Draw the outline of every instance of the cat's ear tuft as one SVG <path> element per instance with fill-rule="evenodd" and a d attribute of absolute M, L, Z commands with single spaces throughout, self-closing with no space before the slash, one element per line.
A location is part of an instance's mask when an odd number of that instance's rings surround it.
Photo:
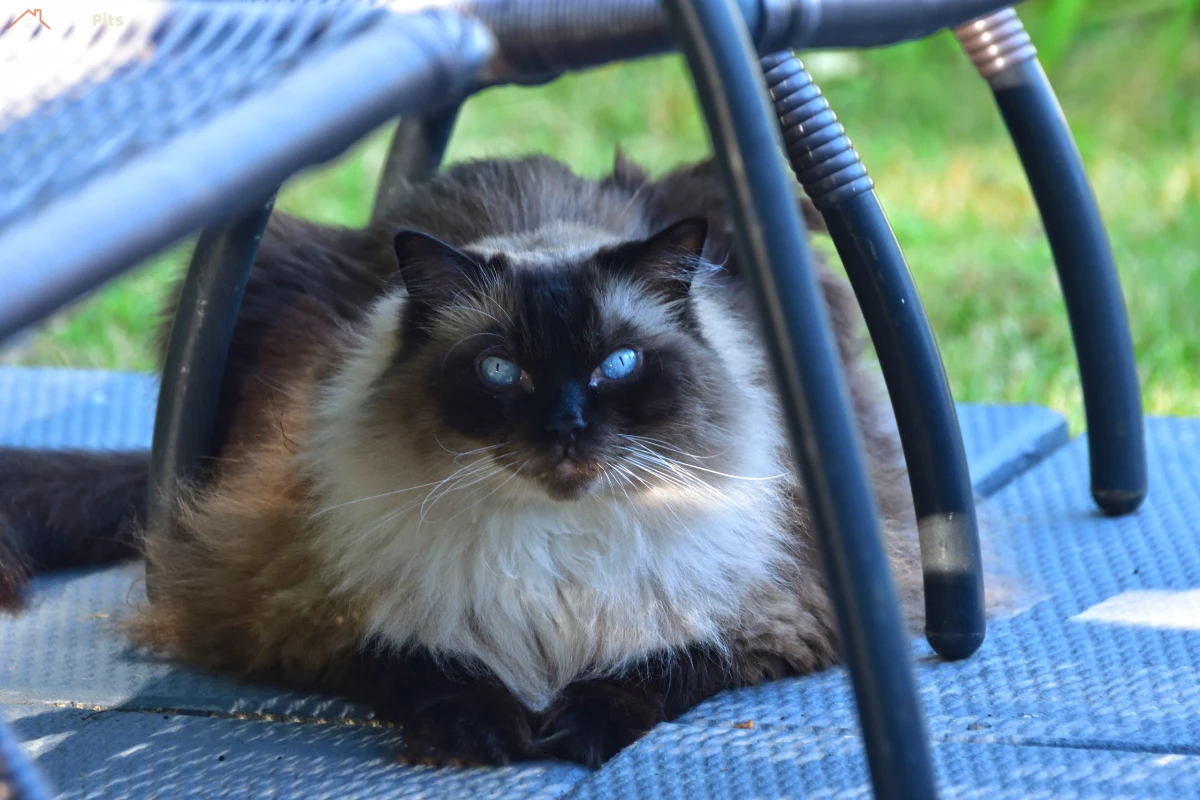
<path fill-rule="evenodd" d="M 644 282 L 665 294 L 669 300 L 680 299 L 687 296 L 698 267 L 703 263 L 702 256 L 708 230 L 708 223 L 704 218 L 694 217 L 681 220 L 667 227 L 645 240 L 620 245 L 606 252 L 604 260 L 612 270 Z"/>
<path fill-rule="evenodd" d="M 415 230 L 403 230 L 396 234 L 393 240 L 401 279 L 411 299 L 427 305 L 436 305 L 449 302 L 460 292 L 486 272 L 487 265 L 432 236 Z"/>
<path fill-rule="evenodd" d="M 604 179 L 602 183 L 614 186 L 627 191 L 635 192 L 642 188 L 649 183 L 649 176 L 643 169 L 630 159 L 626 155 L 619 145 L 615 148 L 612 174 Z"/>
<path fill-rule="evenodd" d="M 701 259 L 708 232 L 708 221 L 701 217 L 694 217 L 681 220 L 669 226 L 645 241 L 646 253 L 644 257 L 668 260 L 678 260 L 681 256 L 695 262 Z"/>

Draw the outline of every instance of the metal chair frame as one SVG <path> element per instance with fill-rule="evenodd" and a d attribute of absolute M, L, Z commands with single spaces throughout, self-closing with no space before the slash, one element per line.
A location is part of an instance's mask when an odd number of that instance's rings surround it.
<path fill-rule="evenodd" d="M 478 0 L 470 9 L 495 36 L 493 56 L 457 96 L 410 102 L 415 111 L 397 126 L 376 200 L 374 217 L 386 215 L 394 182 L 429 177 L 439 166 L 460 105 L 472 91 L 491 84 L 540 82 L 560 72 L 669 49 L 673 40 L 687 57 L 709 129 L 743 264 L 766 328 L 800 473 L 807 489 L 857 701 L 876 796 L 932 798 L 936 792 L 924 723 L 862 454 L 791 186 L 775 154 L 783 146 L 799 182 L 822 212 L 868 323 L 893 402 L 918 512 L 931 646 L 946 659 L 969 657 L 984 640 L 983 583 L 973 495 L 948 380 L 914 282 L 865 169 L 819 89 L 790 50 L 794 47 L 867 47 L 920 37 L 949 26 L 989 85 L 1025 168 L 1051 244 L 1074 335 L 1087 411 L 1093 498 L 1106 514 L 1127 514 L 1140 504 L 1147 490 L 1140 396 L 1126 312 L 1108 239 L 1074 141 L 1016 12 L 988 0 L 964 0 L 908 4 L 869 0 L 664 0 L 665 19 L 654 0 L 622 0 L 596 5 Z M 169 340 L 154 434 L 149 519 L 152 528 L 168 524 L 174 488 L 216 455 L 221 437 L 214 411 L 241 296 L 272 206 L 270 181 L 258 180 L 259 196 L 231 219 L 205 227 L 192 258 Z M 113 272 L 110 263 L 82 280 L 59 274 L 61 286 L 37 295 L 40 314 Z M 11 320 L 29 321 L 24 313 L 0 317 L 0 338 Z M 479 62 L 480 44 L 474 38 L 465 59 Z"/>

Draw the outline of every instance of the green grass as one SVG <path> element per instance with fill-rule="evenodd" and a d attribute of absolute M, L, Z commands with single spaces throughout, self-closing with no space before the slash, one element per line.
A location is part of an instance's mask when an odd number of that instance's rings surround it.
<path fill-rule="evenodd" d="M 862 55 L 815 55 L 807 60 L 865 159 L 912 268 L 943 351 L 955 395 L 959 400 L 1043 403 L 1066 412 L 1077 430 L 1082 424 L 1081 400 L 1067 321 L 1050 256 L 1024 177 L 988 92 L 947 35 L 929 41 Z M 1200 49 L 1192 0 L 1140 3 L 1033 2 L 1023 14 L 1048 57 L 1051 74 L 1082 151 L 1110 232 L 1127 298 L 1148 412 L 1200 416 L 1200 138 Z M 607 67 L 540 87 L 494 89 L 470 100 L 455 132 L 449 159 L 547 152 L 594 176 L 610 166 L 615 145 L 655 172 L 705 155 L 709 149 L 686 72 L 677 57 Z M 186 245 L 157 258 L 54 319 L 8 361 L 144 370 L 153 368 L 151 333 L 162 294 L 186 261 Z M 283 189 L 279 208 L 328 223 L 359 225 L 366 219 L 389 136 L 380 130 L 336 162 L 297 177 Z"/>

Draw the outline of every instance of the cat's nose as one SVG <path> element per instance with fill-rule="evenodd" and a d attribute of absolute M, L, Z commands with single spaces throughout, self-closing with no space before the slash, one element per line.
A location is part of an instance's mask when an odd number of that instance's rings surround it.
<path fill-rule="evenodd" d="M 587 427 L 587 423 L 578 413 L 557 415 L 551 419 L 547 426 L 547 430 L 558 435 L 561 444 L 566 445 L 573 444 L 580 433 Z"/>

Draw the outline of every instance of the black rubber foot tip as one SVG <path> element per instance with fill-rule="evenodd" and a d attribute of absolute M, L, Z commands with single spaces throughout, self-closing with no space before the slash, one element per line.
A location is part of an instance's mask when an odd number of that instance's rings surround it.
<path fill-rule="evenodd" d="M 926 636 L 928 642 L 932 649 L 943 659 L 953 661 L 965 659 L 973 655 L 981 647 L 986 635 L 984 631 L 968 634 L 949 634 L 927 631 Z"/>
<path fill-rule="evenodd" d="M 1094 500 L 1103 513 L 1110 516 L 1121 516 L 1131 513 L 1140 507 L 1147 494 L 1147 488 L 1143 487 L 1137 490 L 1107 489 L 1092 488 L 1092 495 Z"/>

